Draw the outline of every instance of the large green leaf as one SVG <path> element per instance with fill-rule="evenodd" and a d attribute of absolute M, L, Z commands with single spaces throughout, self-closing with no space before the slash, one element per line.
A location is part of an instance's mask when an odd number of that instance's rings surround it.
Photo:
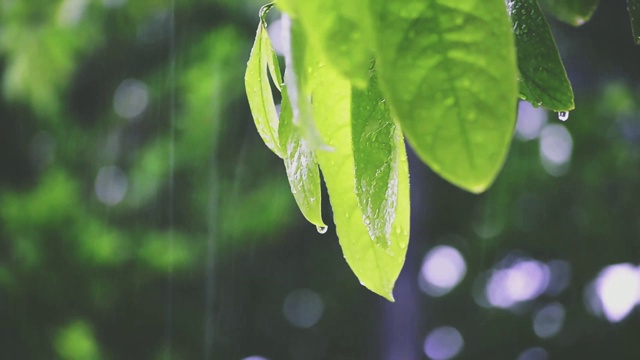
<path fill-rule="evenodd" d="M 634 39 L 635 43 L 640 45 L 640 0 L 628 0 L 628 8 L 631 19 L 632 26 Z"/>
<path fill-rule="evenodd" d="M 491 184 L 500 169 L 507 154 L 514 126 L 517 93 L 517 71 L 513 38 L 504 0 L 460 0 L 456 1 L 434 0 L 396 0 L 392 1 L 376 1 L 374 5 L 375 29 L 377 36 L 377 56 L 380 84 L 409 141 L 420 157 L 436 172 L 449 181 L 472 192 L 481 192 Z"/>
<path fill-rule="evenodd" d="M 328 65 L 333 66 L 345 76 L 361 87 L 367 86 L 368 78 L 367 69 L 372 56 L 370 45 L 370 35 L 367 31 L 372 28 L 368 22 L 370 18 L 367 14 L 368 10 L 368 0 L 307 0 L 303 1 L 291 0 L 285 0 L 277 2 L 296 20 L 303 25 L 307 40 L 329 60 Z"/>
<path fill-rule="evenodd" d="M 536 106 L 541 106 L 554 111 L 566 111 L 574 109 L 574 98 L 572 89 L 556 45 L 548 25 L 536 0 L 511 0 L 506 3 L 513 26 L 513 31 L 516 40 L 517 56 L 519 72 L 520 91 L 521 97 Z"/>
<path fill-rule="evenodd" d="M 369 85 L 366 89 L 354 88 L 352 92 L 351 117 L 355 178 L 355 190 L 363 216 L 364 222 L 371 238 L 380 246 L 387 248 L 393 240 L 392 227 L 396 215 L 398 196 L 398 163 L 403 160 L 398 158 L 406 155 L 398 149 L 404 146 L 401 130 L 392 119 L 389 108 L 380 91 L 372 69 Z"/>
<path fill-rule="evenodd" d="M 268 71 L 271 71 L 271 75 L 275 76 L 274 54 L 271 42 L 266 28 L 266 24 L 264 20 L 264 15 L 270 6 L 268 5 L 261 9 L 259 26 L 258 27 L 255 40 L 247 65 L 245 76 L 245 85 L 248 100 L 257 130 L 265 143 L 277 156 L 282 157 L 282 153 L 280 149 L 278 137 L 278 125 L 279 121 L 274 101 L 269 78 Z M 272 80 L 279 85 L 277 79 Z"/>
<path fill-rule="evenodd" d="M 539 0 L 542 7 L 560 20 L 575 26 L 580 26 L 589 20 L 598 6 L 599 0 Z"/>
<path fill-rule="evenodd" d="M 324 176 L 333 210 L 335 225 L 345 259 L 362 284 L 374 292 L 393 301 L 392 289 L 404 262 L 408 242 L 409 226 L 409 194 L 408 169 L 405 152 L 400 135 L 396 130 L 394 140 L 395 144 L 394 155 L 397 159 L 397 201 L 395 214 L 389 235 L 390 243 L 384 247 L 379 245 L 371 239 L 356 193 L 356 177 L 352 141 L 351 110 L 352 88 L 351 83 L 330 67 L 315 63 L 317 74 L 313 92 L 314 106 L 314 115 L 321 135 L 334 150 L 317 152 L 317 158 Z M 377 106 L 382 100 L 374 89 L 364 96 L 372 106 Z M 364 116 L 366 112 L 354 109 L 355 116 Z M 371 164 L 378 164 L 377 160 L 372 160 Z"/>
<path fill-rule="evenodd" d="M 321 211 L 321 201 L 320 178 L 318 166 L 316 162 L 314 154 L 302 136 L 299 129 L 293 125 L 293 117 L 286 89 L 286 86 L 283 90 L 283 101 L 281 107 L 280 124 L 279 129 L 280 145 L 283 151 L 284 161 L 291 190 L 298 205 L 305 218 L 310 222 L 321 228 L 327 227 L 322 220 Z"/>

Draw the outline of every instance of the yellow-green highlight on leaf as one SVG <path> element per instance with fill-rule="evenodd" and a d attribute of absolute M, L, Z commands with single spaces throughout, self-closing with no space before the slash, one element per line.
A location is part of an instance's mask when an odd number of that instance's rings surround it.
<path fill-rule="evenodd" d="M 590 20 L 598 5 L 600 0 L 540 0 L 539 2 L 543 9 L 544 9 L 560 20 L 574 26 L 579 26 Z"/>
<path fill-rule="evenodd" d="M 328 66 L 332 66 L 359 87 L 366 87 L 368 80 L 368 66 L 372 57 L 371 40 L 369 18 L 369 0 L 310 0 L 300 1 L 287 0 L 276 3 L 296 21 L 301 23 L 309 43 L 328 60 Z"/>
<path fill-rule="evenodd" d="M 404 147 L 404 143 L 400 128 L 392 119 L 390 110 L 379 89 L 373 68 L 370 72 L 369 86 L 365 89 L 353 88 L 352 92 L 351 115 L 353 151 L 355 174 L 355 190 L 366 227 L 372 240 L 381 247 L 386 248 L 392 243 L 392 227 L 395 219 L 398 197 L 398 164 L 402 160 L 398 159 L 405 154 L 398 149 Z"/>
<path fill-rule="evenodd" d="M 282 157 L 282 153 L 279 147 L 278 132 L 278 117 L 274 101 L 269 78 L 268 71 L 270 71 L 272 76 L 275 74 L 275 66 L 273 62 L 275 56 L 273 50 L 264 19 L 264 13 L 273 5 L 265 5 L 260 12 L 260 22 L 256 34 L 255 40 L 247 65 L 247 69 L 245 75 L 245 85 L 248 100 L 258 132 L 265 143 L 277 156 Z M 277 83 L 277 79 L 272 80 Z"/>
<path fill-rule="evenodd" d="M 380 85 L 409 142 L 423 161 L 444 178 L 457 186 L 475 193 L 483 192 L 494 180 L 502 166 L 509 148 L 515 123 L 517 91 L 517 71 L 514 41 L 504 0 L 460 0 L 456 1 L 434 0 L 415 1 L 411 0 L 377 1 L 373 5 L 377 38 L 376 60 Z"/>
<path fill-rule="evenodd" d="M 507 7 L 513 27 L 516 44 L 519 73 L 520 97 L 537 107 L 541 106 L 554 112 L 574 110 L 574 98 L 573 91 L 547 22 L 536 0 L 508 0 Z"/>
<path fill-rule="evenodd" d="M 260 24 L 256 38 L 256 42 L 247 67 L 246 82 L 253 82 L 249 77 L 258 74 L 261 78 L 258 84 L 252 83 L 259 89 L 253 98 L 249 93 L 251 88 L 247 83 L 247 91 L 252 112 L 259 132 L 267 146 L 284 160 L 291 191 L 302 213 L 309 222 L 320 227 L 325 227 L 321 214 L 321 196 L 319 171 L 314 154 L 303 133 L 306 122 L 301 122 L 298 126 L 294 125 L 292 106 L 287 89 L 282 86 L 283 81 L 277 57 L 269 38 L 264 17 L 271 5 L 265 5 L 260 12 Z M 277 114 L 270 85 L 267 76 L 267 69 L 276 86 L 282 93 L 281 116 Z M 318 132 L 313 128 L 307 127 L 307 133 Z M 308 114 L 311 120 L 311 106 L 309 102 Z"/>
<path fill-rule="evenodd" d="M 640 45 L 640 0 L 627 0 L 628 6 L 628 10 L 630 15 L 632 28 L 633 32 L 633 37 L 636 44 Z"/>
<path fill-rule="evenodd" d="M 321 227 L 326 227 L 322 219 L 321 208 L 321 194 L 319 169 L 313 152 L 307 144 L 306 140 L 302 136 L 299 129 L 293 125 L 293 117 L 286 88 L 283 89 L 283 100 L 281 108 L 279 134 L 280 144 L 284 156 L 283 157 L 290 186 L 297 204 L 305 218 L 314 225 Z"/>
<path fill-rule="evenodd" d="M 398 183 L 396 212 L 390 234 L 390 244 L 385 248 L 373 242 L 364 223 L 364 219 L 357 196 L 354 190 L 356 186 L 354 156 L 352 145 L 351 108 L 352 84 L 329 66 L 318 67 L 318 63 L 310 63 L 309 66 L 315 66 L 317 73 L 313 94 L 314 104 L 314 114 L 320 134 L 335 151 L 319 151 L 316 155 L 326 183 L 333 211 L 336 229 L 345 259 L 361 283 L 365 287 L 393 302 L 393 287 L 403 265 L 409 238 L 409 190 L 408 169 L 404 147 L 397 144 L 397 173 Z M 395 138 L 400 143 L 401 138 Z"/>
<path fill-rule="evenodd" d="M 323 150 L 331 150 L 319 133 L 314 121 L 313 116 L 311 97 L 310 90 L 312 86 L 310 80 L 314 78 L 310 68 L 305 65 L 307 61 L 307 49 L 311 48 L 308 44 L 308 40 L 299 22 L 284 15 L 281 20 L 283 34 L 285 34 L 283 44 L 284 51 L 285 65 L 288 70 L 285 72 L 284 81 L 287 87 L 287 92 L 293 116 L 293 124 L 299 128 L 302 136 L 306 141 L 312 151 Z"/>

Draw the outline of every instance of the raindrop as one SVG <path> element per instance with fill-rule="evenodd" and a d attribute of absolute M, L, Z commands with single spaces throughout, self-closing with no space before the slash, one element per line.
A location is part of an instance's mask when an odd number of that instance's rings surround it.
<path fill-rule="evenodd" d="M 567 111 L 561 111 L 559 112 L 558 113 L 558 119 L 562 121 L 564 121 L 568 120 L 569 116 L 569 112 Z"/>
<path fill-rule="evenodd" d="M 321 234 L 325 234 L 327 232 L 328 228 L 328 226 L 316 226 L 317 231 Z"/>

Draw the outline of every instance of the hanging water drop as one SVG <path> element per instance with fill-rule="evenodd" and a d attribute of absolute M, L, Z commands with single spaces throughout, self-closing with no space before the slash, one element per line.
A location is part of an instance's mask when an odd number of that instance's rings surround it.
<path fill-rule="evenodd" d="M 561 111 L 559 112 L 558 113 L 558 119 L 562 121 L 564 121 L 568 120 L 569 116 L 569 112 L 567 111 Z"/>
<path fill-rule="evenodd" d="M 327 232 L 328 228 L 328 226 L 316 226 L 318 233 L 323 234 L 325 234 Z"/>

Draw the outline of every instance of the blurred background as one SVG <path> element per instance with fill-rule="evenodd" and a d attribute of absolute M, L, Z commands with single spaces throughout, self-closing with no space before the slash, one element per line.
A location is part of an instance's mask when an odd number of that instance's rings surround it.
<path fill-rule="evenodd" d="M 243 74 L 263 2 L 255 0 L 0 0 L 0 347 L 3 359 L 220 359 L 224 360 L 403 359 L 635 359 L 639 358 L 640 246 L 640 49 L 633 44 L 625 0 L 603 1 L 591 22 L 577 29 L 550 20 L 576 94 L 576 109 L 564 123 L 556 115 L 521 102 L 514 141 L 506 166 L 493 187 L 482 196 L 470 195 L 442 181 L 411 155 L 412 230 L 406 265 L 396 287 L 393 305 L 363 288 L 343 260 L 333 227 L 323 236 L 300 215 L 289 189 L 282 162 L 263 145 L 254 126 L 243 90 Z M 325 220 L 332 217 L 325 197 Z"/>

